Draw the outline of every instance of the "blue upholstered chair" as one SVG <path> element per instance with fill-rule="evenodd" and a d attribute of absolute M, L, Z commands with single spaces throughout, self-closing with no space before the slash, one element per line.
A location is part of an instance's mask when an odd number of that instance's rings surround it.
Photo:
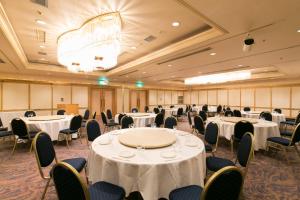
<path fill-rule="evenodd" d="M 213 122 L 209 122 L 211 123 L 207 124 L 205 131 L 204 138 L 206 145 L 205 143 L 205 148 L 206 152 L 210 152 L 214 157 L 214 152 L 216 152 L 218 144 L 219 132 L 219 128 L 217 124 L 218 123 Z"/>
<path fill-rule="evenodd" d="M 85 122 L 89 119 L 90 113 L 91 112 L 87 109 L 86 108 L 84 115 L 82 119 L 83 122 Z"/>
<path fill-rule="evenodd" d="M 166 128 L 173 129 L 176 125 L 177 127 L 177 122 L 176 118 L 175 118 L 171 116 L 169 117 L 167 117 L 164 123 L 164 128 Z"/>
<path fill-rule="evenodd" d="M 206 104 L 202 106 L 202 111 L 207 112 L 208 112 L 208 105 Z"/>
<path fill-rule="evenodd" d="M 300 123 L 299 123 L 294 130 L 292 135 L 291 138 L 277 137 L 271 137 L 267 139 L 267 150 L 268 152 L 269 148 L 273 148 L 278 149 L 284 151 L 284 155 L 287 161 L 288 163 L 289 161 L 289 160 L 286 154 L 287 154 L 287 149 L 294 147 L 299 157 L 300 157 L 300 153 L 297 147 L 297 143 L 299 143 L 300 141 Z"/>
<path fill-rule="evenodd" d="M 206 183 L 203 188 L 197 185 L 193 185 L 180 188 L 173 190 L 169 195 L 169 200 L 238 200 L 243 186 L 244 178 L 242 172 L 236 167 L 232 166 L 228 166 L 221 169 L 212 175 Z"/>
<path fill-rule="evenodd" d="M 30 110 L 29 110 L 25 112 L 24 115 L 26 117 L 32 117 L 36 116 L 36 113 L 34 111 Z"/>
<path fill-rule="evenodd" d="M 222 111 L 222 106 L 220 104 L 217 108 L 217 114 L 220 114 Z"/>
<path fill-rule="evenodd" d="M 133 113 L 137 113 L 138 111 L 138 109 L 136 108 L 132 108 L 131 112 Z"/>
<path fill-rule="evenodd" d="M 158 114 L 160 112 L 158 108 L 154 107 L 156 108 L 153 108 L 153 112 L 156 114 Z"/>
<path fill-rule="evenodd" d="M 199 110 L 199 115 L 202 119 L 204 123 L 206 122 L 207 118 L 207 113 L 206 112 L 201 110 L 200 112 Z"/>
<path fill-rule="evenodd" d="M 67 129 L 60 130 L 59 134 L 60 133 L 62 133 L 65 137 L 66 142 L 68 149 L 69 147 L 69 145 L 68 140 L 71 134 L 77 133 L 80 138 L 81 138 L 80 129 L 82 125 L 82 117 L 79 115 L 77 115 L 72 118 L 70 123 L 70 127 Z"/>
<path fill-rule="evenodd" d="M 285 119 L 287 120 L 279 123 L 281 124 L 279 125 L 284 126 L 284 128 L 282 132 L 281 130 L 281 135 L 285 137 L 291 137 L 293 133 L 289 131 L 287 131 L 287 128 L 288 126 L 296 128 L 295 127 L 299 124 L 300 120 L 300 112 L 299 112 L 295 119 Z"/>
<path fill-rule="evenodd" d="M 164 115 L 162 113 L 158 113 L 155 118 L 154 124 L 155 122 L 156 127 L 161 127 L 164 123 Z"/>
<path fill-rule="evenodd" d="M 118 121 L 120 126 L 121 124 L 121 122 L 122 118 L 127 114 L 123 114 L 121 112 L 118 116 Z"/>
<path fill-rule="evenodd" d="M 101 112 L 101 118 L 104 125 L 105 125 L 104 132 L 108 129 L 114 128 L 115 127 L 119 127 L 119 124 L 115 122 L 110 122 L 108 121 L 105 113 L 103 112 Z"/>
<path fill-rule="evenodd" d="M 230 110 L 226 110 L 224 114 L 226 117 L 233 117 L 234 115 L 232 111 Z"/>
<path fill-rule="evenodd" d="M 2 121 L 0 117 L 0 138 L 3 138 L 3 140 L 7 137 L 8 137 L 13 135 L 12 131 L 8 131 L 8 127 L 4 127 Z"/>
<path fill-rule="evenodd" d="M 144 107 L 144 111 L 145 113 L 149 112 L 149 107 L 147 106 Z"/>
<path fill-rule="evenodd" d="M 134 123 L 133 118 L 129 116 L 126 116 L 126 115 L 122 117 L 121 122 L 121 128 L 124 129 L 130 128 L 130 125 L 131 127 Z"/>
<path fill-rule="evenodd" d="M 13 135 L 15 135 L 15 141 L 13 149 L 11 154 L 13 155 L 19 140 L 27 141 L 31 143 L 30 151 L 31 153 L 32 145 L 32 141 L 35 136 L 37 133 L 37 131 L 29 131 L 27 126 L 25 122 L 22 119 L 18 118 L 14 118 L 11 122 L 11 126 Z"/>
<path fill-rule="evenodd" d="M 108 108 L 106 112 L 107 116 L 108 122 L 114 122 L 113 115 L 112 116 L 112 111 L 109 109 Z"/>
<path fill-rule="evenodd" d="M 88 121 L 86 126 L 87 136 L 87 140 L 92 142 L 95 139 L 99 136 L 101 135 L 101 130 L 99 124 L 96 120 L 92 119 Z"/>
<path fill-rule="evenodd" d="M 272 114 L 270 112 L 264 111 L 262 113 L 261 111 L 259 118 L 269 121 L 272 121 Z"/>
<path fill-rule="evenodd" d="M 179 109 L 178 107 L 177 113 L 174 115 L 173 116 L 177 118 L 177 120 L 181 117 L 183 116 L 183 109 L 181 106 Z"/>
<path fill-rule="evenodd" d="M 280 114 L 282 113 L 282 110 L 278 108 L 275 108 L 273 111 Z"/>
<path fill-rule="evenodd" d="M 239 143 L 245 133 L 249 132 L 253 134 L 254 134 L 254 128 L 253 124 L 248 121 L 242 120 L 238 122 L 237 122 L 234 127 L 234 133 L 231 138 L 230 143 L 231 141 L 231 151 L 233 154 L 233 150 L 234 142 L 235 142 Z"/>
<path fill-rule="evenodd" d="M 104 181 L 97 182 L 89 187 L 87 185 L 82 179 L 77 171 L 69 164 L 64 162 L 61 162 L 54 165 L 53 169 L 51 173 L 55 186 L 58 197 L 61 200 L 70 200 L 74 199 L 79 200 L 123 200 L 125 196 L 125 192 L 123 188 Z"/>
<path fill-rule="evenodd" d="M 192 132 L 194 132 L 194 124 L 193 126 L 191 115 L 189 111 L 187 114 L 189 124 L 192 129 Z"/>
<path fill-rule="evenodd" d="M 97 112 L 94 112 L 92 119 L 96 119 L 96 116 Z"/>
<path fill-rule="evenodd" d="M 58 110 L 57 113 L 57 115 L 64 115 L 66 111 L 64 110 Z"/>
<path fill-rule="evenodd" d="M 244 110 L 246 112 L 247 112 L 251 111 L 251 108 L 249 107 L 244 107 L 243 111 Z"/>
<path fill-rule="evenodd" d="M 253 146 L 253 137 L 252 133 L 247 133 L 243 135 L 243 136 L 238 147 L 237 156 L 237 157 L 234 163 L 233 161 L 223 158 L 222 158 L 210 156 L 206 158 L 206 165 L 208 170 L 216 172 L 217 171 L 227 166 L 235 166 L 237 162 L 238 162 L 240 166 L 244 167 L 245 169 L 244 175 L 246 175 L 248 167 L 249 161 L 250 161 L 254 151 Z"/>
<path fill-rule="evenodd" d="M 236 117 L 242 117 L 240 110 L 234 110 L 233 112 L 233 116 Z"/>
<path fill-rule="evenodd" d="M 194 119 L 194 131 L 199 134 L 204 135 L 205 128 L 204 125 L 203 119 L 199 116 L 195 116 Z"/>
<path fill-rule="evenodd" d="M 50 136 L 45 132 L 39 132 L 35 137 L 33 141 L 33 146 L 37 163 L 38 165 L 39 172 L 42 178 L 47 181 L 44 191 L 42 195 L 42 199 L 44 199 L 48 187 L 51 179 L 51 175 L 47 176 L 43 173 L 43 168 L 50 167 L 53 162 L 57 163 L 58 161 Z M 86 163 L 86 159 L 79 157 L 77 158 L 66 159 L 62 161 L 65 162 L 71 165 L 79 172 L 81 172 L 84 167 L 85 169 Z"/>

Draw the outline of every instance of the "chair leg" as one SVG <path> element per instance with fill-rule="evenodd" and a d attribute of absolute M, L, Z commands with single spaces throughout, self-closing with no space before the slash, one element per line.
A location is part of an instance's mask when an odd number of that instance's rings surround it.
<path fill-rule="evenodd" d="M 231 146 L 231 152 L 233 155 L 233 140 L 232 139 L 230 140 Z"/>
<path fill-rule="evenodd" d="M 81 130 L 78 131 L 78 136 L 81 143 L 82 145 L 82 139 Z"/>
<path fill-rule="evenodd" d="M 68 150 L 69 149 L 68 138 L 68 134 L 65 134 L 65 138 L 67 146 Z"/>
<path fill-rule="evenodd" d="M 31 141 L 30 149 L 29 152 L 31 153 L 33 146 L 33 141 Z"/>
<path fill-rule="evenodd" d="M 289 160 L 287 156 L 287 153 L 286 148 L 283 147 L 282 150 L 283 148 L 284 156 L 288 164 L 290 164 Z"/>
<path fill-rule="evenodd" d="M 41 199 L 42 200 L 44 199 L 48 188 L 49 184 L 51 180 L 51 178 L 49 178 L 44 189 Z"/>
<path fill-rule="evenodd" d="M 11 156 L 13 156 L 15 150 L 17 145 L 17 139 L 15 137 L 15 141 L 13 149 L 11 153 Z"/>

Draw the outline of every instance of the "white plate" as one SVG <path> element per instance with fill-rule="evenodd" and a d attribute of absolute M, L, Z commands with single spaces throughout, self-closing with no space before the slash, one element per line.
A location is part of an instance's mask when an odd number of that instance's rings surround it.
<path fill-rule="evenodd" d="M 104 139 L 99 140 L 98 144 L 103 145 L 105 145 L 110 144 L 110 140 L 108 138 L 104 138 Z"/>
<path fill-rule="evenodd" d="M 198 146 L 198 143 L 194 141 L 190 141 L 192 142 L 186 142 L 185 145 L 190 147 L 194 147 Z"/>
<path fill-rule="evenodd" d="M 135 156 L 135 154 L 133 152 L 129 151 L 121 151 L 119 154 L 120 157 L 126 158 L 130 158 Z"/>
<path fill-rule="evenodd" d="M 161 157 L 166 158 L 175 158 L 176 156 L 176 152 L 172 151 L 166 151 L 161 153 Z"/>

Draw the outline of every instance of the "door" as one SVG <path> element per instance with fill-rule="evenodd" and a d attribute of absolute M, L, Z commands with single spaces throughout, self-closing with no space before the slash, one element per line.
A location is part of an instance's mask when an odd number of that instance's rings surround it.
<path fill-rule="evenodd" d="M 133 108 L 138 108 L 139 112 L 144 112 L 144 109 L 147 104 L 146 99 L 147 101 L 147 92 L 144 90 L 131 90 L 130 93 L 130 111 Z"/>
<path fill-rule="evenodd" d="M 115 109 L 114 102 L 114 90 L 110 89 L 92 89 L 92 93 L 91 106 L 92 113 L 96 112 L 98 117 L 102 111 L 106 113 L 107 109 L 110 109 L 114 115 L 115 113 L 114 107 Z"/>

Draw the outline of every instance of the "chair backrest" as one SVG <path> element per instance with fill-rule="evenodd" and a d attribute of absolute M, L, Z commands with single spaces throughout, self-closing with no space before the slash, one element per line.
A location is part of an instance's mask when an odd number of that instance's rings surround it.
<path fill-rule="evenodd" d="M 156 114 L 158 114 L 160 112 L 158 108 L 154 107 L 156 108 L 153 108 L 153 112 Z"/>
<path fill-rule="evenodd" d="M 189 125 L 191 126 L 192 125 L 192 121 L 190 112 L 187 113 Z"/>
<path fill-rule="evenodd" d="M 155 123 L 157 127 L 160 127 L 163 123 L 164 125 L 164 115 L 161 113 L 160 113 L 156 115 L 155 119 Z"/>
<path fill-rule="evenodd" d="M 238 200 L 242 189 L 244 180 L 242 172 L 237 167 L 233 166 L 229 166 L 221 169 L 214 173 L 209 179 L 206 183 L 201 194 L 201 197 L 198 199 L 205 200 Z"/>
<path fill-rule="evenodd" d="M 70 126 L 70 130 L 79 130 L 81 127 L 82 121 L 82 117 L 81 115 L 77 115 L 75 116 L 71 119 Z"/>
<path fill-rule="evenodd" d="M 268 121 L 272 121 L 272 114 L 270 112 L 264 111 L 265 112 L 261 112 L 260 117 L 261 118 L 262 118 Z"/>
<path fill-rule="evenodd" d="M 88 141 L 95 141 L 93 140 L 97 138 L 97 137 L 101 135 L 101 130 L 98 122 L 94 119 L 87 121 L 86 129 L 88 138 Z"/>
<path fill-rule="evenodd" d="M 57 115 L 64 115 L 66 111 L 64 110 L 58 110 L 57 113 Z"/>
<path fill-rule="evenodd" d="M 234 127 L 234 137 L 239 140 L 242 138 L 245 133 L 249 132 L 253 134 L 254 134 L 254 128 L 253 124 L 248 121 L 242 120 L 238 122 L 237 122 Z"/>
<path fill-rule="evenodd" d="M 199 116 L 195 116 L 194 119 L 194 128 L 199 132 L 197 133 L 204 134 L 205 126 L 204 128 L 204 123 L 201 117 Z"/>
<path fill-rule="evenodd" d="M 240 165 L 244 167 L 247 167 L 248 163 L 249 163 L 250 159 L 253 154 L 254 149 L 253 148 L 253 137 L 252 133 L 248 132 L 246 133 L 245 133 L 241 139 L 241 140 L 238 147 L 237 155 L 237 159 Z"/>
<path fill-rule="evenodd" d="M 199 115 L 202 119 L 204 121 L 208 120 L 207 119 L 207 113 L 206 112 L 201 110 L 200 112 L 199 110 Z"/>
<path fill-rule="evenodd" d="M 244 107 L 244 109 L 243 110 L 247 112 L 247 111 L 251 111 L 251 108 L 249 107 Z"/>
<path fill-rule="evenodd" d="M 190 105 L 186 105 L 185 113 L 186 111 L 186 113 L 190 111 Z"/>
<path fill-rule="evenodd" d="M 36 116 L 36 113 L 34 111 L 30 110 L 29 110 L 25 112 L 24 115 L 26 117 L 32 117 Z"/>
<path fill-rule="evenodd" d="M 300 112 L 299 112 L 295 120 L 295 125 L 296 125 L 300 123 Z"/>
<path fill-rule="evenodd" d="M 170 116 L 172 117 L 167 117 L 165 121 L 164 128 L 166 128 L 173 129 L 175 125 L 176 127 L 177 125 L 177 121 L 174 117 Z"/>
<path fill-rule="evenodd" d="M 101 118 L 104 125 L 107 125 L 107 120 L 106 116 L 104 112 L 101 112 Z"/>
<path fill-rule="evenodd" d="M 212 145 L 217 145 L 218 142 L 219 130 L 217 123 L 213 122 L 209 122 L 211 123 L 207 124 L 205 131 L 205 136 L 204 138 L 206 142 Z"/>
<path fill-rule="evenodd" d="M 1 118 L 0 119 L 0 127 L 3 127 L 3 124 Z"/>
<path fill-rule="evenodd" d="M 161 109 L 160 113 L 162 113 L 165 117 L 165 109 Z"/>
<path fill-rule="evenodd" d="M 240 110 L 234 110 L 233 112 L 233 116 L 238 117 L 242 117 Z"/>
<path fill-rule="evenodd" d="M 45 178 L 44 174 L 43 173 L 42 168 L 51 165 L 54 159 L 57 161 L 55 152 L 52 141 L 49 135 L 45 132 L 39 132 L 35 137 L 33 141 L 33 147 L 39 170 L 41 177 Z"/>
<path fill-rule="evenodd" d="M 206 104 L 202 106 L 202 111 L 208 112 L 208 105 Z"/>
<path fill-rule="evenodd" d="M 121 120 L 121 128 L 124 129 L 131 127 L 129 126 L 132 125 L 134 123 L 133 118 L 129 116 L 123 116 Z"/>
<path fill-rule="evenodd" d="M 179 116 L 183 115 L 183 108 L 181 106 L 179 109 L 178 107 L 177 114 L 178 118 Z"/>
<path fill-rule="evenodd" d="M 26 124 L 22 119 L 18 118 L 14 118 L 11 122 L 11 126 L 13 134 L 19 136 L 20 138 L 25 137 L 30 137 L 28 133 L 27 125 Z"/>
<path fill-rule="evenodd" d="M 96 114 L 98 113 L 94 112 L 92 119 L 96 119 Z"/>
<path fill-rule="evenodd" d="M 275 107 L 274 112 L 276 112 L 280 114 L 282 113 L 282 110 L 278 108 L 276 108 Z"/>
<path fill-rule="evenodd" d="M 144 107 L 144 112 L 148 113 L 147 112 L 149 111 L 149 107 L 147 106 Z"/>
<path fill-rule="evenodd" d="M 162 105 L 158 105 L 158 108 L 162 108 Z"/>
<path fill-rule="evenodd" d="M 86 108 L 83 118 L 84 120 L 88 120 L 89 119 L 90 111 L 87 109 Z"/>
<path fill-rule="evenodd" d="M 122 118 L 126 115 L 121 113 L 118 115 L 118 120 L 120 126 L 121 124 L 121 122 Z"/>
<path fill-rule="evenodd" d="M 230 110 L 226 110 L 224 114 L 227 118 L 227 115 L 229 117 L 233 116 L 233 112 Z"/>
<path fill-rule="evenodd" d="M 91 199 L 88 191 L 87 186 L 83 180 L 81 178 L 79 173 L 70 165 L 66 163 L 62 162 L 55 164 L 52 171 L 52 176 L 55 186 L 58 197 L 59 200 L 69 200 L 74 199 L 87 200 Z"/>
<path fill-rule="evenodd" d="M 171 105 L 170 108 L 174 108 L 174 105 Z"/>
<path fill-rule="evenodd" d="M 106 113 L 107 115 L 107 119 L 111 120 L 112 119 L 113 119 L 112 113 L 110 109 L 107 109 Z"/>
<path fill-rule="evenodd" d="M 225 109 L 228 110 L 230 111 L 231 109 L 229 106 Z"/>
<path fill-rule="evenodd" d="M 293 134 L 292 135 L 290 145 L 294 145 L 294 144 L 299 142 L 300 140 L 300 123 L 298 123 L 294 130 Z"/>
<path fill-rule="evenodd" d="M 217 108 L 217 113 L 221 113 L 222 111 L 222 106 L 220 104 Z"/>
<path fill-rule="evenodd" d="M 132 113 L 137 113 L 138 111 L 138 109 L 136 108 L 132 108 L 132 112 L 131 110 Z"/>

